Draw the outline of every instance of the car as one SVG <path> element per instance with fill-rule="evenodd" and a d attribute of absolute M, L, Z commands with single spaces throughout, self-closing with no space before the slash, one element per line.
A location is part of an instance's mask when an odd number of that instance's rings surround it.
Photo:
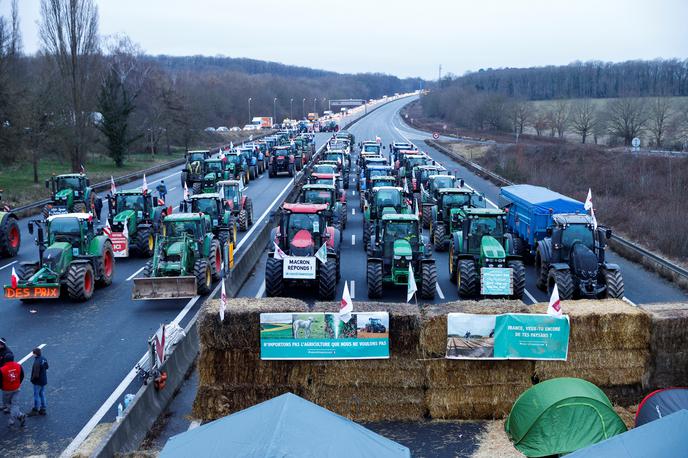
<path fill-rule="evenodd" d="M 252 124 L 248 124 L 243 127 L 244 132 L 245 131 L 251 131 L 258 130 L 260 129 L 260 125 Z"/>
<path fill-rule="evenodd" d="M 213 127 L 208 127 L 203 130 L 206 132 L 216 132 L 215 128 Z"/>
<path fill-rule="evenodd" d="M 237 126 L 234 126 L 229 129 L 230 132 L 236 132 L 241 131 L 241 128 Z"/>
<path fill-rule="evenodd" d="M 217 126 L 216 132 L 229 132 L 229 128 L 225 126 L 219 126 L 218 128 Z"/>

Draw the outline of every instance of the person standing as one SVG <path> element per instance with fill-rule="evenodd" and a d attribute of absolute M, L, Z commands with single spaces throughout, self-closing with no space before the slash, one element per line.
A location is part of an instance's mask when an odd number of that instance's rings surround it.
<path fill-rule="evenodd" d="M 30 380 L 33 385 L 33 392 L 34 402 L 33 409 L 28 414 L 27 416 L 46 415 L 46 410 L 45 387 L 47 384 L 47 371 L 49 367 L 47 359 L 43 356 L 40 348 L 36 348 L 33 350 L 34 360 Z"/>
<path fill-rule="evenodd" d="M 26 415 L 20 411 L 14 400 L 19 392 L 21 384 L 24 378 L 24 372 L 22 366 L 15 362 L 12 356 L 0 369 L 0 385 L 3 393 L 3 404 L 8 410 L 5 412 L 10 414 L 8 422 L 8 426 L 13 427 L 17 420 L 22 428 L 25 426 Z"/>
<path fill-rule="evenodd" d="M 160 197 L 163 201 L 164 203 L 167 192 L 167 188 L 163 179 L 156 188 L 158 192 Z"/>
<path fill-rule="evenodd" d="M 0 337 L 0 367 L 2 367 L 6 361 L 5 358 L 10 358 L 13 360 L 14 355 L 10 348 L 7 345 L 6 340 L 4 337 Z"/>

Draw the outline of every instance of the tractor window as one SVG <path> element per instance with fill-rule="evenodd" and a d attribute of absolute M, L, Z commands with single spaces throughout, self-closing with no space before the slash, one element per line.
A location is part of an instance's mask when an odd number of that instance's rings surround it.
<path fill-rule="evenodd" d="M 338 163 L 341 163 L 341 159 L 342 161 L 340 154 L 335 153 L 325 154 L 324 160 L 329 160 L 334 161 Z"/>
<path fill-rule="evenodd" d="M 389 180 L 377 180 L 373 182 L 373 186 L 375 187 L 390 186 L 395 186 L 395 181 L 391 179 Z"/>
<path fill-rule="evenodd" d="M 80 177 L 58 177 L 56 181 L 57 190 L 71 189 L 75 191 L 78 191 L 82 189 L 82 185 L 81 181 L 82 181 Z"/>
<path fill-rule="evenodd" d="M 380 146 L 378 145 L 365 145 L 364 148 L 364 152 L 368 152 L 380 154 Z"/>
<path fill-rule="evenodd" d="M 224 191 L 224 198 L 228 200 L 235 200 L 236 198 L 239 194 L 238 187 L 236 186 L 225 186 L 223 187 Z"/>
<path fill-rule="evenodd" d="M 306 190 L 304 193 L 304 202 L 308 203 L 319 204 L 329 204 L 331 201 L 331 195 L 330 191 L 320 190 Z"/>
<path fill-rule="evenodd" d="M 144 197 L 141 195 L 116 195 L 116 212 L 119 213 L 126 210 L 143 211 L 144 209 Z"/>
<path fill-rule="evenodd" d="M 222 162 L 218 161 L 214 161 L 212 162 L 206 162 L 206 168 L 208 172 L 222 172 L 223 170 L 223 166 Z"/>
<path fill-rule="evenodd" d="M 320 218 L 318 214 L 304 214 L 292 213 L 289 217 L 288 228 L 287 232 L 289 240 L 292 240 L 297 232 L 301 230 L 305 230 L 309 232 L 314 232 L 314 224 L 319 227 Z"/>
<path fill-rule="evenodd" d="M 230 163 L 239 164 L 242 162 L 242 156 L 240 155 L 227 155 L 226 157 L 228 162 Z"/>
<path fill-rule="evenodd" d="M 217 201 L 213 199 L 193 199 L 195 205 L 194 212 L 199 212 L 210 215 L 212 220 L 213 219 L 217 218 L 218 214 L 217 205 Z"/>
<path fill-rule="evenodd" d="M 391 252 L 393 248 L 393 245 L 396 240 L 407 240 L 411 245 L 411 247 L 414 252 L 418 250 L 418 229 L 417 222 L 413 221 L 390 221 L 385 225 L 384 242 L 384 246 L 385 252 Z"/>
<path fill-rule="evenodd" d="M 499 219 L 500 218 L 486 216 L 473 219 L 471 219 L 471 234 L 481 237 L 487 235 L 494 237 L 499 237 L 503 236 L 503 220 Z"/>
<path fill-rule="evenodd" d="M 49 233 L 50 234 L 49 238 L 51 243 L 60 241 L 72 243 L 79 240 L 81 232 L 80 221 L 76 218 L 55 218 L 50 222 Z"/>
<path fill-rule="evenodd" d="M 332 174 L 336 173 L 336 167 L 331 165 L 315 165 L 314 168 L 313 172 L 315 173 Z"/>
<path fill-rule="evenodd" d="M 409 158 L 407 161 L 407 165 L 405 166 L 409 169 L 413 169 L 412 168 L 418 165 L 424 165 L 425 163 L 425 158 Z"/>
<path fill-rule="evenodd" d="M 470 194 L 444 194 L 442 197 L 442 207 L 458 207 L 470 204 Z"/>
<path fill-rule="evenodd" d="M 369 169 L 369 177 L 384 176 L 388 175 L 389 171 L 385 169 Z"/>
<path fill-rule="evenodd" d="M 191 162 L 203 161 L 205 158 L 205 154 L 203 153 L 193 153 L 188 156 L 188 161 Z"/>
<path fill-rule="evenodd" d="M 381 207 L 397 207 L 401 205 L 401 194 L 396 190 L 379 190 L 376 195 L 375 200 L 376 206 Z"/>
<path fill-rule="evenodd" d="M 587 225 L 583 224 L 571 224 L 562 232 L 562 245 L 568 249 L 576 242 L 582 242 L 587 248 L 593 249 L 593 233 Z"/>
<path fill-rule="evenodd" d="M 450 177 L 441 177 L 443 178 L 438 178 L 434 179 L 433 184 L 434 188 L 437 189 L 446 188 L 450 188 L 454 187 L 454 179 Z"/>
<path fill-rule="evenodd" d="M 196 239 L 197 226 L 197 222 L 193 221 L 165 221 L 165 235 L 169 237 L 180 237 L 184 234 L 188 234 L 191 238 Z"/>

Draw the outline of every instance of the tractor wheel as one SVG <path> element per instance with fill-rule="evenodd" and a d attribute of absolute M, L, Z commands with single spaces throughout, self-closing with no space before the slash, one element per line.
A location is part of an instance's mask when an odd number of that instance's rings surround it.
<path fill-rule="evenodd" d="M 239 212 L 238 221 L 239 229 L 242 233 L 243 232 L 247 231 L 248 227 L 248 213 L 246 209 L 246 207 Z"/>
<path fill-rule="evenodd" d="M 73 204 L 73 212 L 76 213 L 87 213 L 87 211 L 86 204 L 82 202 L 78 202 Z"/>
<path fill-rule="evenodd" d="M 135 238 L 136 249 L 141 256 L 149 258 L 153 255 L 154 251 L 154 246 L 155 240 L 151 228 L 146 227 L 142 227 L 137 230 Z"/>
<path fill-rule="evenodd" d="M 382 263 L 376 262 L 372 262 L 367 264 L 367 281 L 368 297 L 372 299 L 381 298 L 383 294 L 383 268 Z"/>
<path fill-rule="evenodd" d="M 148 260 L 145 265 L 142 273 L 143 277 L 148 278 L 152 276 L 153 270 L 153 260 Z"/>
<path fill-rule="evenodd" d="M 337 268 L 336 263 L 329 259 L 328 263 L 320 264 L 318 279 L 318 297 L 322 300 L 331 300 L 335 298 L 337 282 L 336 275 Z"/>
<path fill-rule="evenodd" d="M 470 298 L 475 296 L 478 292 L 479 282 L 479 278 L 475 263 L 472 259 L 462 259 L 458 261 L 458 273 L 457 282 L 459 295 L 463 298 Z"/>
<path fill-rule="evenodd" d="M 348 219 L 347 210 L 347 206 L 345 205 L 344 204 L 341 208 L 341 212 L 340 219 L 342 221 L 343 225 L 343 229 L 345 229 L 347 224 Z"/>
<path fill-rule="evenodd" d="M 434 263 L 424 263 L 421 267 L 422 274 L 421 283 L 421 290 L 420 295 L 422 299 L 433 300 L 435 299 L 437 279 L 437 275 L 436 266 Z"/>
<path fill-rule="evenodd" d="M 549 271 L 549 266 L 541 261 L 539 254 L 536 258 L 535 264 L 536 274 L 537 272 L 536 287 L 541 290 L 546 291 L 547 290 Z"/>
<path fill-rule="evenodd" d="M 21 244 L 21 233 L 16 218 L 7 214 L 0 225 L 0 256 L 7 257 L 12 257 L 16 256 Z"/>
<path fill-rule="evenodd" d="M 247 198 L 245 202 L 245 206 L 247 211 L 247 220 L 248 226 L 252 226 L 254 221 L 253 216 L 254 216 L 253 211 L 253 206 L 251 198 Z"/>
<path fill-rule="evenodd" d="M 73 263 L 68 267 L 66 283 L 68 295 L 72 300 L 85 301 L 91 298 L 93 294 L 95 285 L 93 268 L 90 264 L 78 263 Z"/>
<path fill-rule="evenodd" d="M 229 230 L 222 230 L 218 232 L 217 239 L 219 242 L 221 247 L 225 247 L 224 246 L 229 244 L 230 240 L 230 234 Z M 223 256 L 225 252 L 223 250 Z"/>
<path fill-rule="evenodd" d="M 446 251 L 448 246 L 448 237 L 445 232 L 445 228 L 443 224 L 438 224 L 434 227 L 433 236 L 433 243 L 435 251 Z"/>
<path fill-rule="evenodd" d="M 212 284 L 212 269 L 208 261 L 204 259 L 197 259 L 194 264 L 194 275 L 197 281 L 197 294 L 202 295 L 206 294 L 210 291 Z"/>
<path fill-rule="evenodd" d="M 625 288 L 623 278 L 620 271 L 616 270 L 603 270 L 607 289 L 606 292 L 606 298 L 620 298 L 624 297 L 624 290 Z"/>
<path fill-rule="evenodd" d="M 432 220 L 432 207 L 428 206 L 423 206 L 422 209 L 422 220 L 423 228 L 429 228 L 431 224 Z"/>
<path fill-rule="evenodd" d="M 275 178 L 277 175 L 275 171 L 275 167 L 273 166 L 269 166 L 268 173 L 269 178 Z"/>
<path fill-rule="evenodd" d="M 336 258 L 336 279 L 338 283 L 341 279 L 341 258 L 342 257 L 338 256 Z"/>
<path fill-rule="evenodd" d="M 560 270 L 550 269 L 549 271 L 547 284 L 548 288 L 548 293 L 550 297 L 554 288 L 555 283 L 558 289 L 559 298 L 562 300 L 568 300 L 573 298 L 574 288 L 573 279 L 569 270 Z"/>
<path fill-rule="evenodd" d="M 272 257 L 268 257 L 267 259 L 265 275 L 265 289 L 267 297 L 277 297 L 282 295 L 284 287 L 283 276 L 283 260 Z"/>
<path fill-rule="evenodd" d="M 222 274 L 222 253 L 221 246 L 220 242 L 215 238 L 211 243 L 209 255 L 209 262 L 211 269 L 211 273 L 213 281 L 216 281 L 220 279 Z"/>
<path fill-rule="evenodd" d="M 21 282 L 25 282 L 35 274 L 38 270 L 38 266 L 34 264 L 20 264 L 17 273 L 18 278 Z"/>
<path fill-rule="evenodd" d="M 200 182 L 194 182 L 192 185 L 192 189 L 193 195 L 200 194 L 202 191 L 202 183 Z"/>
<path fill-rule="evenodd" d="M 525 242 L 518 236 L 514 235 L 512 239 L 513 245 L 512 250 L 512 254 L 524 257 L 526 256 L 526 249 Z"/>
<path fill-rule="evenodd" d="M 186 171 L 182 171 L 180 175 L 181 179 L 181 188 L 185 188 L 184 187 L 187 181 L 187 173 Z"/>
<path fill-rule="evenodd" d="M 343 178 L 343 188 L 345 189 L 349 189 L 349 176 L 347 176 Z"/>
<path fill-rule="evenodd" d="M 449 266 L 449 277 L 452 284 L 457 284 L 458 276 L 458 260 L 455 256 L 454 249 L 455 251 L 454 244 L 450 241 L 449 248 L 449 254 L 448 258 Z"/>
<path fill-rule="evenodd" d="M 513 293 L 511 297 L 513 299 L 522 299 L 525 289 L 525 267 L 522 261 L 518 260 L 514 260 L 507 262 L 507 267 L 512 268 L 513 280 Z"/>
<path fill-rule="evenodd" d="M 105 241 L 102 255 L 100 259 L 99 271 L 100 277 L 97 281 L 97 286 L 104 287 L 111 285 L 114 276 L 115 266 L 115 259 L 112 244 L 110 241 Z"/>
<path fill-rule="evenodd" d="M 369 244 L 373 230 L 372 229 L 373 225 L 369 223 L 364 221 L 363 230 L 363 246 L 364 250 L 366 250 Z"/>

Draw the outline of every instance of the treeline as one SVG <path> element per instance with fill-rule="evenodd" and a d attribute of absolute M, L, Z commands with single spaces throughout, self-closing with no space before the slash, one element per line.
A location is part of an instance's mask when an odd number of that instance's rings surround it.
<path fill-rule="evenodd" d="M 117 165 L 122 165 L 130 151 L 167 152 L 173 146 L 190 147 L 198 141 L 205 127 L 242 126 L 249 122 L 249 99 L 251 116 L 301 117 L 314 109 L 319 112 L 328 109 L 328 100 L 342 98 L 370 98 L 417 89 L 420 81 L 378 74 L 344 75 L 330 72 L 255 60 L 197 56 L 187 57 L 149 56 L 125 36 L 103 37 L 98 32 L 98 11 L 94 0 L 41 0 L 41 16 L 39 23 L 41 49 L 35 56 L 22 53 L 17 0 L 13 0 L 10 17 L 0 17 L 0 160 L 7 165 L 30 158 L 36 170 L 39 159 L 48 155 L 63 157 L 77 171 L 89 152 L 107 153 Z"/>

